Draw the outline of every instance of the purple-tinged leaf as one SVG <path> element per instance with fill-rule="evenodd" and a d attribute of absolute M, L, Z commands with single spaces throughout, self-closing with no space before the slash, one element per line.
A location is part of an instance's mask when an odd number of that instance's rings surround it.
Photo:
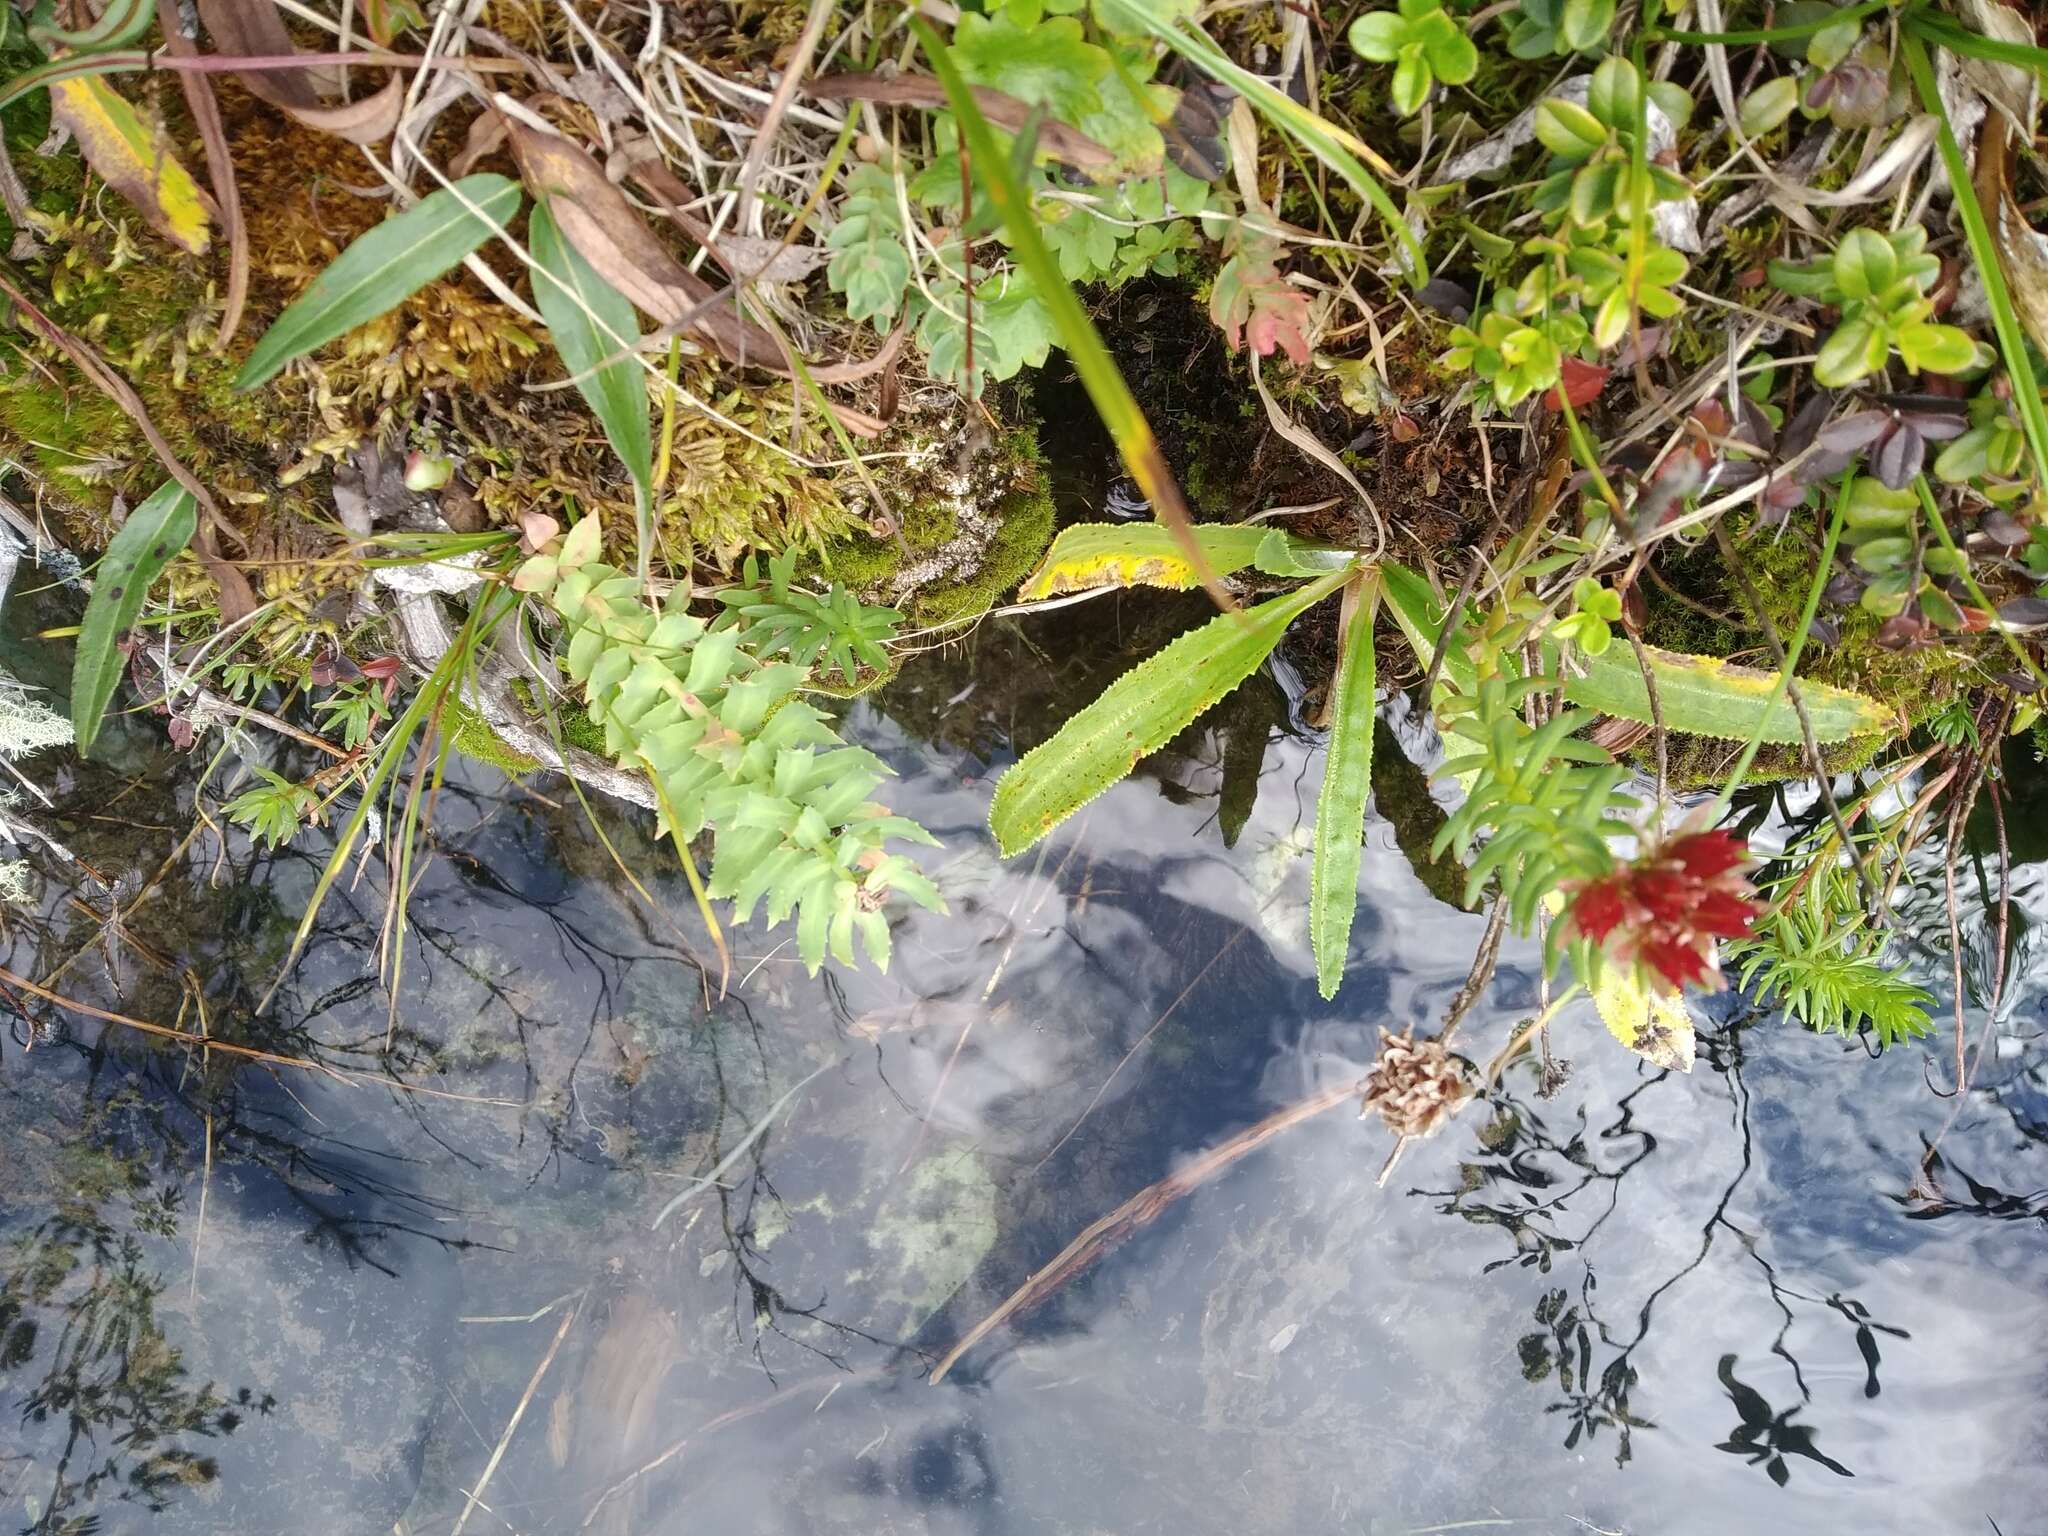
<path fill-rule="evenodd" d="M 1859 573 L 1843 570 L 1834 575 L 1823 590 L 1823 598 L 1831 604 L 1846 605 L 1856 602 L 1865 588 L 1866 581 Z"/>
<path fill-rule="evenodd" d="M 1470 316 L 1475 300 L 1471 291 L 1462 285 L 1443 277 L 1433 277 L 1414 295 L 1422 305 L 1462 322 Z"/>
<path fill-rule="evenodd" d="M 1854 453 L 1869 446 L 1883 435 L 1894 420 L 1892 413 L 1882 410 L 1865 410 L 1850 414 L 1828 424 L 1817 432 L 1815 440 L 1824 453 Z"/>
<path fill-rule="evenodd" d="M 2030 541 L 2031 531 L 2002 509 L 1994 508 L 1985 513 L 1979 523 L 1979 532 L 1992 543 L 2005 547 L 2018 547 Z"/>
<path fill-rule="evenodd" d="M 1872 468 L 1878 479 L 1889 489 L 1902 490 L 1909 486 L 1921 471 L 1925 456 L 1925 440 L 1915 427 L 1901 419 L 1879 440 L 1872 458 Z"/>
<path fill-rule="evenodd" d="M 2001 671 L 1990 674 L 1992 681 L 2019 695 L 2030 696 L 2040 691 L 2042 685 L 2039 679 L 2030 674 L 2013 671 Z"/>
<path fill-rule="evenodd" d="M 1929 442 L 1946 442 L 1962 435 L 1968 428 L 1968 419 L 1959 413 L 1917 409 L 1903 413 L 1901 418 Z"/>
<path fill-rule="evenodd" d="M 1788 420 L 1780 439 L 1779 447 L 1781 458 L 1787 460 L 1796 457 L 1814 442 L 1835 404 L 1835 396 L 1823 393 L 1810 396 Z"/>
<path fill-rule="evenodd" d="M 2013 599 L 2001 605 L 1997 611 L 1998 626 L 2009 631 L 2023 631 L 2048 626 L 2048 600 L 2037 596 L 2027 596 Z"/>
<path fill-rule="evenodd" d="M 1878 631 L 1875 642 L 1879 647 L 1894 651 L 1908 650 L 1926 642 L 1931 636 L 1932 626 L 1917 614 L 1901 613 L 1885 621 Z"/>

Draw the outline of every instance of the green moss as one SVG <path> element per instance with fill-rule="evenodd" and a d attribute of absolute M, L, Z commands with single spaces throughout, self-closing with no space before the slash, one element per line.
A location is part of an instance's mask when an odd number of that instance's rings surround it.
<path fill-rule="evenodd" d="M 564 699 L 557 701 L 554 722 L 565 744 L 608 760 L 613 756 L 608 750 L 603 729 L 590 718 L 579 705 Z M 527 679 L 517 678 L 511 684 L 512 692 L 526 712 L 545 727 L 546 716 L 533 685 Z"/>
<path fill-rule="evenodd" d="M 914 617 L 924 623 L 934 623 L 980 615 L 1020 583 L 1032 569 L 1053 537 L 1055 513 L 1050 492 L 1041 485 L 1007 496 L 997 508 L 998 532 L 982 555 L 980 565 L 972 577 L 921 595 L 913 605 Z"/>
<path fill-rule="evenodd" d="M 514 749 L 495 734 L 483 716 L 461 701 L 452 701 L 447 716 L 451 723 L 451 744 L 455 750 L 472 760 L 498 769 L 509 777 L 518 777 L 536 770 L 541 766 L 536 760 Z"/>
<path fill-rule="evenodd" d="M 993 500 L 993 530 L 970 570 L 935 581 L 914 593 L 905 604 L 912 622 L 927 625 L 976 615 L 994 605 L 1030 571 L 1050 541 L 1056 517 L 1050 487 L 1034 428 L 1026 426 L 1004 430 L 973 467 L 973 487 L 966 495 L 983 506 Z M 907 495 L 897 509 L 902 517 L 901 538 L 860 535 L 834 546 L 817 571 L 872 599 L 887 596 L 899 571 L 941 553 L 962 534 L 960 501 L 955 493 L 933 490 Z"/>

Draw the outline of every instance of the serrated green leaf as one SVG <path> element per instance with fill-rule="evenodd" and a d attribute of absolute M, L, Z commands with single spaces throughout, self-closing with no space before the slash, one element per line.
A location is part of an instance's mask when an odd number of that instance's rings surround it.
<path fill-rule="evenodd" d="M 575 247 L 561 237 L 545 199 L 534 210 L 529 223 L 528 243 L 539 274 L 534 281 L 534 294 L 563 364 L 600 423 L 612 448 L 624 464 L 642 498 L 652 497 L 652 444 L 648 394 L 639 364 L 630 349 L 640 333 L 634 306 L 597 272 Z"/>
<path fill-rule="evenodd" d="M 1113 68 L 1108 52 L 1086 41 L 1080 22 L 1072 18 L 1041 19 L 1034 25 L 1021 27 L 1006 8 L 991 16 L 968 12 L 960 15 L 951 49 L 963 76 L 970 82 L 999 89 L 1031 105 L 1042 106 L 1060 120 L 1078 126 L 1090 115 L 1102 109 L 1101 85 Z"/>
<path fill-rule="evenodd" d="M 134 508 L 109 545 L 97 569 L 93 591 L 83 616 L 74 662 L 71 710 L 76 745 L 81 754 L 92 745 L 127 662 L 118 644 L 139 615 L 151 584 L 166 566 L 191 540 L 197 525 L 196 502 L 177 482 L 168 482 Z"/>
<path fill-rule="evenodd" d="M 1376 717 L 1376 662 L 1373 631 L 1379 596 L 1378 575 L 1361 572 L 1355 579 L 1360 585 L 1355 605 L 1347 596 L 1347 618 L 1330 704 L 1331 727 L 1317 812 L 1311 881 L 1310 932 L 1320 994 L 1327 1000 L 1335 995 L 1342 978 L 1355 911 L 1366 805 L 1369 793 Z"/>
<path fill-rule="evenodd" d="M 1743 667 L 1715 658 L 1680 654 L 1645 646 L 1644 653 L 1655 681 L 1664 726 L 1667 730 L 1723 739 L 1747 740 L 1757 729 L 1762 714 L 1762 741 L 1789 746 L 1803 742 L 1798 716 L 1788 699 L 1772 700 L 1779 680 L 1776 672 Z M 1576 705 L 1644 723 L 1653 721 L 1643 677 L 1632 649 L 1617 647 L 1587 661 L 1585 675 L 1566 680 L 1565 697 Z M 1883 705 L 1859 693 L 1802 678 L 1799 689 L 1818 742 L 1832 744 L 1860 734 L 1903 730 L 1903 723 Z"/>
<path fill-rule="evenodd" d="M 1253 672 L 1279 642 L 1291 620 L 1336 589 L 1344 575 L 1340 571 L 1298 591 L 1238 613 L 1226 613 L 1182 637 L 1114 682 L 1097 700 L 1069 719 L 1057 734 L 1011 767 L 998 783 L 991 803 L 990 825 L 1005 856 L 1027 849 L 1070 815 L 1127 775 L 1141 758 L 1160 747 Z"/>
<path fill-rule="evenodd" d="M 463 178 L 367 231 L 338 256 L 266 331 L 235 378 L 235 388 L 246 391 L 268 380 L 292 359 L 309 352 L 392 309 L 473 253 L 519 210 L 523 195 L 519 186 L 504 176 L 486 173 Z"/>

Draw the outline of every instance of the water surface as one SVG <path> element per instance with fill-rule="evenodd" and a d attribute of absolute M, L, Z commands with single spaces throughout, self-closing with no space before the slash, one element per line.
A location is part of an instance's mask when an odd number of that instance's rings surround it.
<path fill-rule="evenodd" d="M 1881 1055 L 1722 1003 L 1690 1077 L 1651 1071 L 1576 1010 L 1557 1034 L 1571 1072 L 1548 1099 L 1530 1061 L 1375 1187 L 1389 1137 L 1342 1107 L 1287 1133 L 1186 1198 L 933 1388 L 935 1358 L 1077 1232 L 1196 1153 L 1369 1063 L 1380 1026 L 1435 1028 L 1485 926 L 1409 863 L 1434 812 L 1403 752 L 1428 752 L 1402 700 L 1388 701 L 1351 973 L 1334 1003 L 1318 1002 L 1303 935 L 1307 838 L 1322 758 L 1284 663 L 1030 856 L 1000 861 L 982 825 L 993 775 L 1188 610 L 1138 595 L 1025 629 L 998 622 L 852 711 L 852 729 L 902 773 L 894 803 L 932 828 L 950 915 L 905 915 L 893 970 L 805 975 L 778 934 L 738 933 L 731 994 L 711 1001 L 688 891 L 637 815 L 601 807 L 606 832 L 660 902 L 641 903 L 562 786 L 467 770 L 440 797 L 395 1007 L 375 979 L 385 888 L 375 865 L 329 900 L 303 963 L 260 1010 L 326 852 L 323 831 L 272 857 L 191 829 L 191 769 L 144 719 L 122 731 L 111 765 L 50 769 L 63 833 L 99 876 L 8 925 L 6 966 L 89 1003 L 357 1074 L 250 1068 L 37 1007 L 16 1015 L 0 1075 L 0 1504 L 9 1527 L 41 1533 L 843 1533 L 1630 1532 L 2039 1532 L 2048 1502 L 2048 1253 L 2038 862 L 2015 870 L 2013 979 L 1975 1088 L 1946 1102 L 1946 1042 Z M 1533 951 L 1512 943 L 1460 1041 L 1482 1057 L 1537 1005 Z M 1993 876 L 1965 867 L 1965 927 L 1982 933 Z M 1973 1032 L 1991 971 L 1988 938 L 1969 953 Z M 1934 869 L 1922 874 L 1925 932 L 1941 926 Z M 1925 963 L 1947 1018 L 1946 963 Z"/>

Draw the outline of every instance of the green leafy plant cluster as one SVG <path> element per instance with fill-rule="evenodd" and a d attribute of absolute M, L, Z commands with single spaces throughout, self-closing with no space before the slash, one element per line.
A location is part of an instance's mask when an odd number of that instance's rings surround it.
<path fill-rule="evenodd" d="M 624 766 L 644 772 L 656 788 L 661 827 L 689 860 L 689 843 L 712 828 L 713 854 L 705 894 L 731 901 L 736 921 L 745 922 L 761 907 L 768 927 L 794 917 L 799 956 L 813 974 L 829 954 L 842 963 L 854 962 L 856 936 L 870 958 L 885 967 L 892 949 L 885 902 L 894 893 L 933 910 L 944 910 L 937 889 L 912 861 L 886 847 L 891 841 L 934 841 L 917 823 L 890 813 L 870 798 L 889 772 L 872 753 L 843 743 L 825 716 L 801 697 L 808 670 L 788 661 L 762 661 L 749 654 L 738 627 L 714 628 L 673 595 L 658 613 L 649 608 L 638 581 L 599 559 L 595 521 L 585 519 L 564 539 L 557 553 L 536 555 L 522 569 L 521 586 L 545 599 L 564 627 L 563 668 L 582 690 L 584 708 L 605 734 L 606 750 Z"/>
<path fill-rule="evenodd" d="M 1688 262 L 1650 231 L 1651 211 L 1690 194 L 1685 178 L 1644 154 L 1647 114 L 1652 109 L 1682 124 L 1691 114 L 1691 96 L 1662 82 L 1646 83 L 1629 59 L 1610 56 L 1595 67 L 1582 104 L 1562 96 L 1547 97 L 1535 108 L 1534 135 L 1552 155 L 1547 173 L 1529 199 L 1547 223 L 1545 231 L 1523 242 L 1522 251 L 1535 259 L 1511 289 L 1498 290 L 1475 325 L 1454 327 L 1445 366 L 1473 374 L 1483 399 L 1504 410 L 1559 384 L 1567 357 L 1592 357 L 1620 346 L 1634 325 L 1674 318 L 1686 307 L 1674 290 L 1686 275 Z"/>
<path fill-rule="evenodd" d="M 859 683 L 863 670 L 878 675 L 891 669 L 886 646 L 894 637 L 902 615 L 893 608 L 865 604 L 836 581 L 822 598 L 794 585 L 797 554 L 793 549 L 768 560 L 765 582 L 757 557 L 749 556 L 744 564 L 741 585 L 717 594 L 725 610 L 713 624 L 716 630 L 737 629 L 747 650 L 760 660 L 779 656 L 816 677 L 826 677 L 834 670 L 849 689 Z"/>
<path fill-rule="evenodd" d="M 1825 387 L 1840 388 L 1857 383 L 1881 369 L 1895 351 L 1910 373 L 1955 374 L 1979 364 L 1978 347 L 1965 330 L 1931 320 L 1935 308 L 1929 293 L 1940 274 L 1941 262 L 1927 251 L 1927 231 L 1912 225 L 1884 233 L 1864 226 L 1848 232 L 1831 254 L 1805 262 L 1773 261 L 1768 269 L 1772 283 L 1786 293 L 1837 307 L 1842 318 L 1819 348 L 1813 376 Z"/>

